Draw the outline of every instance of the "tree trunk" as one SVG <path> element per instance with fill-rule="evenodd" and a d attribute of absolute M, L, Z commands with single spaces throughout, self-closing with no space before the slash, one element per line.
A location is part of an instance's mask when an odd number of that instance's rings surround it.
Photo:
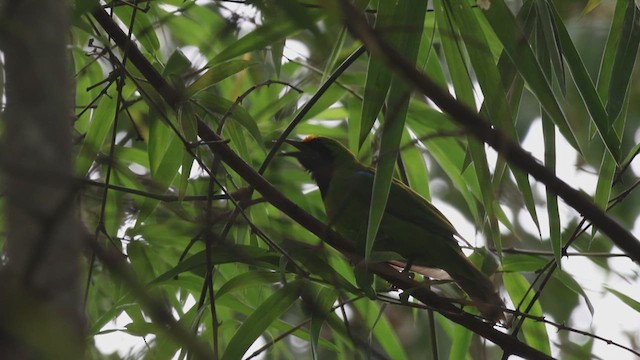
<path fill-rule="evenodd" d="M 84 321 L 80 283 L 80 224 L 77 214 L 71 150 L 71 124 L 72 108 L 70 68 L 67 55 L 68 11 L 64 2 L 52 0 L 6 1 L 0 1 L 0 47 L 4 54 L 6 81 L 6 110 L 4 114 L 3 148 L 1 161 L 5 198 L 6 240 L 0 278 L 0 351 L 3 359 L 80 359 L 84 357 Z"/>

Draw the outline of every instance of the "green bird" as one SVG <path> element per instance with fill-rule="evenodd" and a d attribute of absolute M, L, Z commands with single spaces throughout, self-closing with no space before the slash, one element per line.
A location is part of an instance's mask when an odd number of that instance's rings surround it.
<path fill-rule="evenodd" d="M 403 257 L 408 264 L 444 270 L 469 296 L 474 304 L 487 319 L 494 321 L 504 319 L 504 304 L 490 280 L 464 255 L 453 235 L 458 235 L 456 230 L 440 211 L 427 200 L 394 178 L 391 186 L 385 211 L 373 247 L 374 251 L 394 252 Z M 311 135 L 301 141 L 286 140 L 299 151 L 285 154 L 295 157 L 308 172 L 319 187 L 330 225 L 346 239 L 352 241 L 363 241 L 366 235 L 375 170 L 360 163 L 352 153 L 338 141 L 328 138 Z"/>

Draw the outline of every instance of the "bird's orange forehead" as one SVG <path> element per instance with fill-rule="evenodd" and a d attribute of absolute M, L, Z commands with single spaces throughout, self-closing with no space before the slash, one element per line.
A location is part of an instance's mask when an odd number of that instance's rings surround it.
<path fill-rule="evenodd" d="M 302 141 L 303 142 L 308 142 L 318 137 L 315 135 L 309 135 L 305 137 Z"/>

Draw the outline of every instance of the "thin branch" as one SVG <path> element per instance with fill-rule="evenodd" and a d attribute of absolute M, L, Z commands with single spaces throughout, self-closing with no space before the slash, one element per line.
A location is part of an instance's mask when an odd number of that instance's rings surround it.
<path fill-rule="evenodd" d="M 628 258 L 629 256 L 623 253 L 596 252 L 567 252 L 563 254 L 563 256 L 572 257 L 597 257 L 606 258 L 623 257 Z M 552 257 L 556 255 L 551 251 L 537 250 L 514 248 L 515 247 L 503 248 L 502 253 L 515 254 L 534 255 Z M 497 249 L 491 248 L 488 249 L 495 253 Z M 475 249 L 471 247 L 470 249 Z"/>

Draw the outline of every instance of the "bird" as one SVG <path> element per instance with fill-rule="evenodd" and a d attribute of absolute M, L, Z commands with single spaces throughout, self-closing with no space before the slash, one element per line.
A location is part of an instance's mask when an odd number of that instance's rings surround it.
<path fill-rule="evenodd" d="M 476 267 L 464 254 L 455 238 L 458 234 L 454 227 L 441 212 L 426 199 L 401 182 L 393 178 L 387 202 L 373 246 L 374 251 L 396 253 L 405 259 L 408 267 L 413 265 L 444 270 L 470 298 L 472 302 L 486 319 L 495 322 L 504 320 L 504 303 L 489 278 Z M 286 139 L 286 143 L 295 147 L 297 151 L 284 153 L 284 155 L 294 157 L 311 176 L 319 188 L 329 223 L 342 237 L 357 244 L 366 236 L 375 170 L 363 164 L 343 145 L 339 141 L 325 137 L 310 135 L 301 140 Z"/>

